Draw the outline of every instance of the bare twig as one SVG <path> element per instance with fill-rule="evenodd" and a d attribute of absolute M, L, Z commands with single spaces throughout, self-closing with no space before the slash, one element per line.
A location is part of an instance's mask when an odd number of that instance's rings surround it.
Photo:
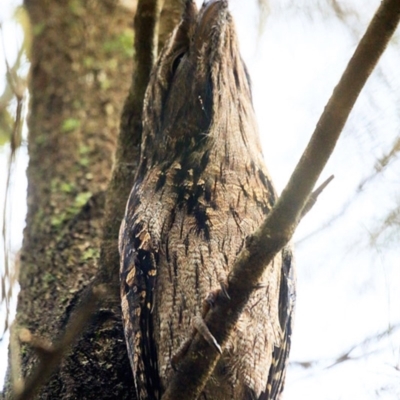
<path fill-rule="evenodd" d="M 4 272 L 1 273 L 0 304 L 4 302 L 6 311 L 4 329 L 0 337 L 6 332 L 9 326 L 10 302 L 14 285 L 16 280 L 16 276 L 10 267 L 10 242 L 9 244 L 10 234 L 8 231 L 9 220 L 7 218 L 7 214 L 9 207 L 10 186 L 12 174 L 18 148 L 20 147 L 22 134 L 24 95 L 26 90 L 26 82 L 18 75 L 17 71 L 20 65 L 24 50 L 21 46 L 18 53 L 17 58 L 12 68 L 5 58 L 7 84 L 10 91 L 10 96 L 14 97 L 17 101 L 13 126 L 10 135 L 10 153 L 8 157 L 7 168 L 7 174 L 3 207 L 2 226 L 2 240 L 4 256 Z M 4 100 L 4 107 L 7 107 L 9 101 L 6 89 Z M 0 26 L 1 37 L 4 45 L 4 36 Z"/>
<path fill-rule="evenodd" d="M 184 1 L 176 0 L 164 0 L 164 1 L 160 18 L 160 26 L 158 40 L 158 48 L 161 49 L 163 48 L 165 42 L 172 31 L 177 25 L 181 18 L 184 6 Z"/>
<path fill-rule="evenodd" d="M 13 389 L 18 387 L 22 387 L 21 382 L 22 377 L 20 344 L 16 330 L 16 321 L 10 327 L 9 351 L 10 357 L 9 365 L 10 371 L 11 384 Z"/>
<path fill-rule="evenodd" d="M 325 369 L 330 369 L 344 362 L 356 360 L 366 356 L 365 353 L 358 356 L 352 356 L 351 353 L 355 350 L 363 348 L 370 345 L 372 343 L 378 343 L 383 339 L 388 337 L 393 334 L 400 329 L 400 324 L 395 324 L 380 332 L 370 336 L 366 338 L 362 341 L 358 343 L 353 345 L 347 350 L 335 357 L 334 361 L 330 360 L 315 360 L 293 361 L 289 362 L 293 366 L 299 366 L 305 369 L 307 369 L 323 364 L 329 364 L 323 368 Z M 368 354 L 376 353 L 378 350 L 370 351 Z"/>
<path fill-rule="evenodd" d="M 206 317 L 206 323 L 219 344 L 223 347 L 250 295 L 256 286 L 263 272 L 276 254 L 290 239 L 301 218 L 303 210 L 308 201 L 311 191 L 334 148 L 347 118 L 361 90 L 387 45 L 398 23 L 400 16 L 400 2 L 396 0 L 384 0 L 380 6 L 357 48 L 321 117 L 310 141 L 280 198 L 260 228 L 248 239 L 245 247 L 238 256 L 228 280 L 229 301 L 224 295 L 217 298 L 215 306 Z M 197 399 L 220 357 L 219 353 L 198 334 L 194 338 L 186 355 L 168 385 L 162 400 L 172 400 Z"/>
<path fill-rule="evenodd" d="M 310 196 L 306 205 L 302 211 L 302 215 L 301 218 L 303 218 L 312 208 L 315 204 L 319 196 L 322 192 L 327 186 L 334 178 L 334 176 L 332 175 L 327 179 L 315 190 L 314 190 Z"/>
<path fill-rule="evenodd" d="M 14 400 L 26 400 L 31 399 L 39 388 L 46 382 L 57 367 L 74 342 L 84 330 L 93 314 L 98 302 L 107 295 L 103 285 L 93 288 L 87 295 L 70 319 L 70 322 L 64 332 L 54 346 L 48 343 L 43 339 L 35 337 L 26 329 L 20 333 L 20 340 L 30 344 L 36 352 L 39 358 L 39 364 L 26 382 L 19 387 L 14 388 Z"/>

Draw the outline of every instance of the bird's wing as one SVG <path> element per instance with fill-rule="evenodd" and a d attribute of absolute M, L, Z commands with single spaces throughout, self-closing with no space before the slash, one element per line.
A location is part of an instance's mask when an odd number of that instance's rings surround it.
<path fill-rule="evenodd" d="M 289 245 L 282 250 L 282 266 L 280 287 L 279 300 L 279 319 L 282 331 L 282 339 L 279 345 L 275 346 L 273 351 L 272 362 L 270 369 L 266 390 L 258 398 L 258 400 L 278 400 L 284 388 L 288 360 L 291 344 L 291 339 L 294 315 L 294 309 L 296 297 L 296 275 L 292 249 Z"/>
<path fill-rule="evenodd" d="M 138 194 L 134 188 L 129 199 L 124 220 L 121 226 L 119 242 L 120 254 L 120 266 L 121 300 L 124 327 L 129 356 L 134 376 L 138 399 L 158 399 L 160 395 L 160 382 L 157 363 L 157 355 L 155 342 L 153 338 L 153 322 L 151 314 L 153 307 L 153 293 L 155 289 L 157 272 L 158 246 L 152 235 L 151 228 L 146 220 L 145 216 L 140 213 Z"/>

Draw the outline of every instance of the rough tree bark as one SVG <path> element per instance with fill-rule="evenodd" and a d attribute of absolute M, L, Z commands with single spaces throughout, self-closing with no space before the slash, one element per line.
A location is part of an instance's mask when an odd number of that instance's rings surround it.
<path fill-rule="evenodd" d="M 19 335 L 20 329 L 27 328 L 35 336 L 52 342 L 64 328 L 80 294 L 96 274 L 106 189 L 109 181 L 119 128 L 121 109 L 128 92 L 132 71 L 133 15 L 112 0 L 98 2 L 27 0 L 25 4 L 31 18 L 33 38 L 31 77 L 30 82 L 31 102 L 29 120 L 28 214 L 21 257 L 20 291 L 14 334 Z M 132 383 L 121 327 L 118 301 L 113 302 L 110 295 L 111 301 L 103 304 L 76 348 L 41 392 L 39 398 L 128 398 Z M 22 376 L 30 375 L 38 356 L 29 343 L 21 345 Z M 9 376 L 6 395 L 10 395 L 11 380 Z"/>

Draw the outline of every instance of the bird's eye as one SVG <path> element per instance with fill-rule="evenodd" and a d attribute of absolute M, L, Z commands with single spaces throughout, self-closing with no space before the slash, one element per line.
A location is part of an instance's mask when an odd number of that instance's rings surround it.
<path fill-rule="evenodd" d="M 179 53 L 175 58 L 172 64 L 172 74 L 175 74 L 176 71 L 185 53 L 183 52 L 181 53 Z"/>

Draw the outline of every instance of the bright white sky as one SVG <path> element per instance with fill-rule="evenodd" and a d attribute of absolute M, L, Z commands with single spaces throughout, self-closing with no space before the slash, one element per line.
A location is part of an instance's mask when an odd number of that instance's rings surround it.
<path fill-rule="evenodd" d="M 295 236 L 298 276 L 298 297 L 292 354 L 284 400 L 306 399 L 311 400 L 400 399 L 400 329 L 379 341 L 371 340 L 359 346 L 366 339 L 400 323 L 400 265 L 399 234 L 390 229 L 372 246 L 369 239 L 387 212 L 400 203 L 399 180 L 399 160 L 395 161 L 385 172 L 374 178 L 356 195 L 358 185 L 372 173 L 377 159 L 387 153 L 400 130 L 399 111 L 400 76 L 397 71 L 400 61 L 400 49 L 390 46 L 356 105 L 333 157 L 323 173 L 322 180 L 334 173 L 335 178 L 322 195 L 314 208 L 302 223 Z M 256 3 L 243 1 L 231 0 L 231 9 L 238 26 L 243 56 L 247 63 L 253 80 L 254 100 L 266 161 L 278 189 L 282 190 L 303 150 L 328 99 L 368 22 L 379 4 L 379 0 L 349 0 L 340 4 L 354 11 L 346 23 L 339 21 L 323 2 L 298 0 L 289 10 L 289 1 L 272 0 L 262 37 L 258 33 Z M 14 249 L 19 247 L 22 235 L 24 200 L 26 153 L 19 158 L 14 180 L 12 224 Z M 349 356 L 356 359 L 330 367 L 335 360 L 355 346 Z M 5 171 L 5 150 L 0 151 L 0 171 Z M 304 369 L 294 363 L 316 361 L 312 368 Z M 326 228 L 313 235 L 335 216 L 339 215 L 349 202 L 343 213 Z M 4 191 L 4 174 L 0 173 L 0 202 Z M 0 20 L 4 21 L 6 5 L 3 0 Z M 0 61 L 0 77 L 3 66 Z"/>

